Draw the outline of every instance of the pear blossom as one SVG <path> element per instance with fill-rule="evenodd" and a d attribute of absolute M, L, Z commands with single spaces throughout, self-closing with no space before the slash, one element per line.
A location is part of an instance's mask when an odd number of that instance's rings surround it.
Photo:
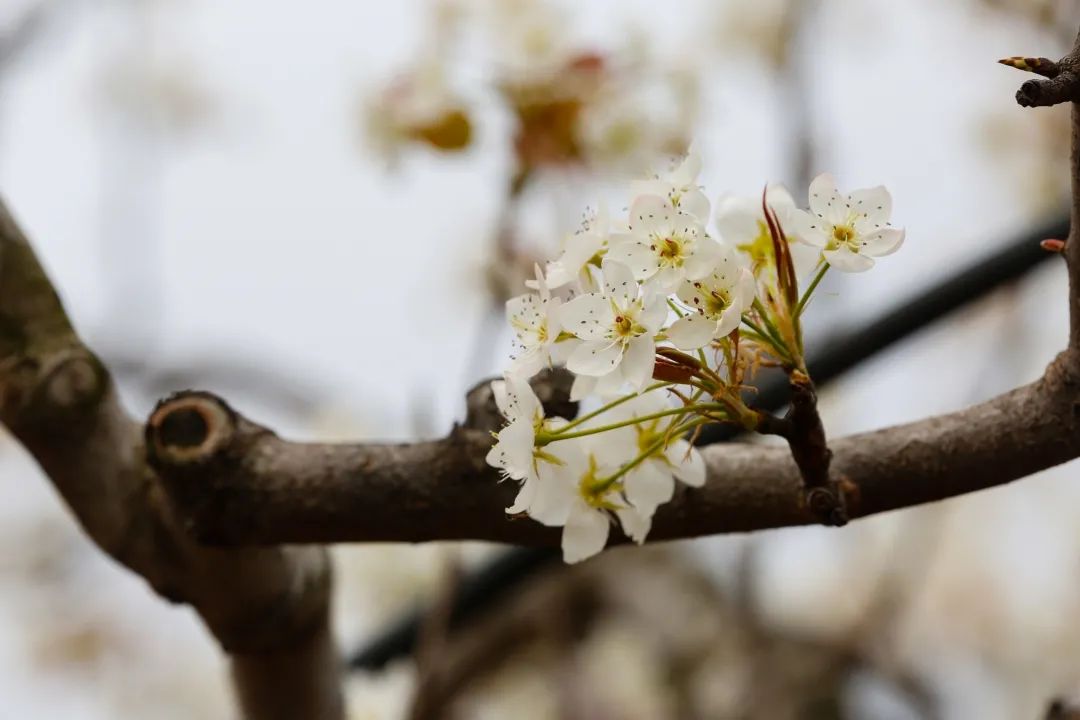
<path fill-rule="evenodd" d="M 535 492 L 529 497 L 528 512 L 530 517 L 545 525 L 563 527 L 561 546 L 565 563 L 575 563 L 599 553 L 607 543 L 613 516 L 618 518 L 627 534 L 638 542 L 643 542 L 651 523 L 624 499 L 620 482 L 606 483 L 605 479 L 618 471 L 619 466 L 602 462 L 596 450 L 597 441 L 590 438 L 576 438 L 555 443 L 561 462 L 541 464 Z"/>
<path fill-rule="evenodd" d="M 859 272 L 867 270 L 874 265 L 874 258 L 888 255 L 898 250 L 904 239 L 904 230 L 889 226 L 892 207 L 891 194 L 882 186 L 856 190 L 845 196 L 837 190 L 834 178 L 828 174 L 821 174 L 810 185 L 809 212 L 797 210 L 791 214 L 792 225 L 803 241 L 821 249 L 823 257 L 830 265 L 844 272 Z"/>
<path fill-rule="evenodd" d="M 513 373 L 506 373 L 502 381 L 493 381 L 491 386 L 497 406 L 507 423 L 496 436 L 497 440 L 485 459 L 488 464 L 501 469 L 504 477 L 517 480 L 525 480 L 536 475 L 534 452 L 536 434 L 543 428 L 545 421 L 543 407 L 526 379 Z"/>
<path fill-rule="evenodd" d="M 546 418 L 542 404 L 526 379 L 513 373 L 506 373 L 501 381 L 493 381 L 491 385 L 496 405 L 508 423 L 496 435 L 496 442 L 486 456 L 486 463 L 501 470 L 504 478 L 522 481 L 522 487 L 514 503 L 506 512 L 513 514 L 524 512 L 528 509 L 536 492 L 538 468 L 546 464 L 561 462 L 557 456 L 536 447 L 536 436 L 542 432 L 552 432 L 568 423 L 562 418 Z"/>
<path fill-rule="evenodd" d="M 635 199 L 630 208 L 630 232 L 614 241 L 608 252 L 608 257 L 626 264 L 637 280 L 651 282 L 658 291 L 666 293 L 674 290 L 683 279 L 697 279 L 707 274 L 715 263 L 719 253 L 719 243 L 707 236 L 701 223 L 692 216 L 674 209 L 663 198 L 653 195 L 643 195 Z"/>
<path fill-rule="evenodd" d="M 557 289 L 578 279 L 582 288 L 592 290 L 596 287 L 588 267 L 599 265 L 607 251 L 610 237 L 610 224 L 606 204 L 601 204 L 596 214 L 588 218 L 579 231 L 567 237 L 562 254 L 554 261 L 548 263 L 546 270 L 548 288 Z"/>
<path fill-rule="evenodd" d="M 756 272 L 772 263 L 774 250 L 761 199 L 723 193 L 718 199 L 716 205 L 715 222 L 721 241 L 734 245 L 748 262 L 752 271 Z M 807 277 L 822 259 L 820 250 L 802 242 L 798 236 L 792 220 L 792 215 L 798 208 L 785 186 L 769 184 L 765 192 L 765 202 L 775 215 L 786 235 L 797 277 Z"/>
<path fill-rule="evenodd" d="M 561 303 L 560 298 L 553 297 L 540 269 L 536 266 L 536 278 L 534 284 L 538 292 L 519 295 L 507 301 L 506 311 L 509 322 L 515 334 L 515 352 L 512 356 L 511 371 L 527 378 L 534 375 L 552 362 L 551 352 L 560 330 L 556 311 Z"/>
<path fill-rule="evenodd" d="M 715 222 L 721 241 L 733 245 L 749 259 L 753 269 L 768 264 L 773 254 L 772 242 L 760 197 L 754 198 L 723 193 L 717 200 L 715 216 Z M 789 217 L 797 206 L 785 186 L 770 184 L 765 190 L 765 201 L 777 217 L 793 245 L 796 239 L 789 229 Z"/>
<path fill-rule="evenodd" d="M 706 479 L 705 463 L 699 452 L 684 438 L 678 435 L 668 437 L 669 429 L 678 421 L 670 416 L 641 421 L 636 424 L 612 430 L 602 434 L 606 442 L 597 453 L 610 452 L 612 461 L 625 462 L 647 452 L 649 457 L 626 474 L 622 480 L 624 496 L 641 518 L 649 522 L 658 507 L 673 498 L 676 479 L 691 487 L 702 487 Z M 603 421 L 608 423 L 639 418 L 673 408 L 665 397 L 666 391 L 654 391 L 637 396 L 614 409 Z"/>
<path fill-rule="evenodd" d="M 706 346 L 715 338 L 725 337 L 739 326 L 743 313 L 751 307 L 755 294 L 755 282 L 752 273 L 740 264 L 734 248 L 728 245 L 722 245 L 719 261 L 711 274 L 699 280 L 683 282 L 678 291 L 678 297 L 691 311 L 675 322 L 667 331 L 667 338 L 681 349 L 695 349 Z"/>
<path fill-rule="evenodd" d="M 691 149 L 678 165 L 668 172 L 651 179 L 635 183 L 633 190 L 640 195 L 655 195 L 666 199 L 672 209 L 691 216 L 703 223 L 708 222 L 710 206 L 707 198 L 696 181 L 701 170 L 702 162 L 699 154 Z"/>
<path fill-rule="evenodd" d="M 668 175 L 638 185 L 625 227 L 613 226 L 603 208 L 565 241 L 562 253 L 526 285 L 534 291 L 513 299 L 506 305 L 518 351 L 504 380 L 493 385 L 496 401 L 507 421 L 486 461 L 522 484 L 509 513 L 525 514 L 544 525 L 562 528 L 563 559 L 574 563 L 602 551 L 615 521 L 634 542 L 645 542 L 658 507 L 672 499 L 678 482 L 697 488 L 706 482 L 705 462 L 686 437 L 688 430 L 725 417 L 754 430 L 740 392 L 767 353 L 797 366 L 802 359 L 802 333 L 790 314 L 800 312 L 830 265 L 849 271 L 864 270 L 900 245 L 905 233 L 888 225 L 892 200 L 882 186 L 840 195 L 830 175 L 819 176 L 810 187 L 810 212 L 799 210 L 783 186 L 767 186 L 763 201 L 720 196 L 715 218 L 721 242 L 708 235 L 704 227 L 708 206 L 695 183 L 700 164 L 692 154 Z M 528 384 L 528 375 L 563 358 L 574 377 L 571 400 L 597 395 L 605 404 L 575 423 L 548 417 Z M 718 342 L 721 353 L 699 353 L 700 361 L 674 349 L 698 350 L 731 335 L 744 320 L 763 323 L 769 333 L 745 352 Z M 798 299 L 787 250 L 795 262 L 820 270 L 802 297 Z M 792 247 L 776 246 L 776 222 Z M 653 376 L 662 382 L 645 391 Z"/>
<path fill-rule="evenodd" d="M 663 297 L 647 292 L 638 284 L 628 266 L 606 258 L 601 266 L 605 284 L 603 292 L 583 294 L 569 301 L 561 307 L 559 317 L 563 328 L 584 341 L 569 354 L 566 365 L 569 370 L 580 375 L 600 377 L 619 371 L 623 380 L 636 389 L 642 388 L 652 375 L 655 352 L 655 336 L 668 315 Z"/>

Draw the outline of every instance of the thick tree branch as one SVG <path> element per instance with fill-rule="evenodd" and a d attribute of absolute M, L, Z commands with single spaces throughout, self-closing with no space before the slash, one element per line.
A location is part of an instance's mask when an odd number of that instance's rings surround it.
<path fill-rule="evenodd" d="M 77 337 L 50 282 L 11 216 L 0 202 L 0 420 L 33 455 L 94 542 L 115 559 L 146 579 L 165 599 L 192 604 L 230 656 L 237 692 L 246 718 L 342 718 L 338 660 L 328 629 L 329 564 L 324 550 L 316 548 L 258 548 L 223 551 L 197 546 L 168 502 L 157 477 L 146 463 L 142 428 L 122 410 L 108 371 Z"/>
<path fill-rule="evenodd" d="M 186 393 L 160 406 L 151 425 L 195 402 L 208 413 L 236 418 L 225 443 L 212 443 L 212 450 L 191 463 L 165 460 L 173 451 L 161 437 L 151 437 L 152 461 L 201 542 L 223 545 L 476 539 L 527 545 L 557 545 L 559 533 L 527 519 L 506 517 L 504 510 L 512 501 L 517 485 L 498 481 L 498 474 L 483 461 L 491 440 L 489 433 L 460 428 L 441 440 L 407 444 L 312 444 L 289 442 L 233 412 L 220 398 Z M 1060 355 L 1040 381 L 961 412 L 833 441 L 833 473 L 843 481 L 850 515 L 854 518 L 950 497 L 1006 483 L 1080 456 L 1080 364 L 1073 353 Z M 734 444 L 703 448 L 709 471 L 708 483 L 700 490 L 686 489 L 657 512 L 650 540 L 670 539 L 814 523 L 817 518 L 804 506 L 802 478 L 786 447 Z"/>

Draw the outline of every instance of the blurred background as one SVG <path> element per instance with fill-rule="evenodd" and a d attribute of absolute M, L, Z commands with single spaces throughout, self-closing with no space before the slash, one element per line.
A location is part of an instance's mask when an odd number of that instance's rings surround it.
<path fill-rule="evenodd" d="M 439 436 L 462 416 L 464 390 L 501 369 L 510 345 L 500 305 L 599 201 L 621 209 L 629 180 L 690 143 L 703 156 L 706 193 L 757 194 L 767 181 L 786 183 L 801 202 L 812 175 L 831 170 L 846 189 L 883 183 L 894 193 L 894 222 L 908 228 L 907 246 L 866 275 L 828 276 L 811 311 L 810 348 L 906 302 L 923 288 L 1062 216 L 1067 194 L 1067 109 L 1023 111 L 1011 99 L 1024 76 L 993 61 L 1014 54 L 1060 56 L 1072 43 L 1080 15 L 1070 0 L 831 0 L 705 1 L 412 0 L 390 3 L 173 0 L 0 0 L 0 191 L 38 249 L 84 338 L 114 370 L 128 405 L 139 416 L 170 390 L 192 387 L 218 391 L 248 415 L 298 439 L 410 439 Z M 480 544 L 338 547 L 337 629 L 345 655 L 358 652 L 404 612 L 423 606 L 421 638 L 410 654 L 348 675 L 351 718 L 418 718 L 425 703 L 442 709 L 427 717 L 627 720 L 731 718 L 1065 718 L 1080 677 L 1080 490 L 1075 463 L 1004 488 L 858 522 L 842 530 L 805 528 L 615 550 L 572 570 L 549 565 L 521 580 L 456 632 L 442 622 L 461 578 L 504 551 Z M 92 547 L 27 454 L 0 433 L 0 718 L 231 718 L 225 661 L 190 609 L 169 606 Z M 905 340 L 828 386 L 821 402 L 832 436 L 874 428 L 964 406 L 1036 378 L 1067 336 L 1064 273 L 1056 260 Z"/>

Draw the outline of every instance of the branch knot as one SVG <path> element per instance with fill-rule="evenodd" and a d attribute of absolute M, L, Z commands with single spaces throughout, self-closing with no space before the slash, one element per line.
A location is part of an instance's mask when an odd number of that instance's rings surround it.
<path fill-rule="evenodd" d="M 168 397 L 158 403 L 148 420 L 145 431 L 147 448 L 152 464 L 180 466 L 201 465 L 210 461 L 231 444 L 237 425 L 237 414 L 221 399 L 209 393 L 192 391 L 183 391 Z"/>

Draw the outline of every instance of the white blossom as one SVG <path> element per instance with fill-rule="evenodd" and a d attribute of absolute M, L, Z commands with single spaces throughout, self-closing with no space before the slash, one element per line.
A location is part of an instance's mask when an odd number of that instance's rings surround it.
<path fill-rule="evenodd" d="M 559 298 L 553 297 L 543 275 L 537 265 L 535 285 L 539 292 L 520 295 L 506 301 L 506 311 L 509 322 L 515 334 L 515 351 L 512 356 L 511 371 L 529 378 L 552 363 L 551 352 L 560 331 L 557 310 L 561 303 Z"/>
<path fill-rule="evenodd" d="M 542 464 L 528 510 L 529 516 L 547 526 L 563 526 L 562 545 L 564 562 L 575 563 L 599 553 L 606 546 L 613 514 L 620 520 L 627 535 L 643 541 L 650 523 L 622 497 L 619 483 L 613 483 L 605 487 L 604 480 L 617 471 L 619 466 L 602 463 L 596 451 L 597 442 L 608 442 L 605 433 L 600 441 L 589 437 L 560 441 L 552 445 L 560 459 L 559 463 Z"/>
<path fill-rule="evenodd" d="M 692 216 L 703 224 L 708 221 L 710 208 L 709 201 L 697 182 L 702 163 L 700 155 L 692 149 L 672 170 L 653 179 L 636 182 L 633 189 L 636 195 L 654 195 L 664 198 L 673 210 Z"/>
<path fill-rule="evenodd" d="M 568 369 L 577 374 L 599 378 L 618 372 L 621 380 L 640 390 L 652 376 L 655 353 L 655 336 L 666 318 L 667 310 L 663 298 L 645 291 L 635 280 L 629 268 L 607 258 L 601 267 L 605 283 L 603 292 L 583 294 L 562 305 L 560 316 L 562 328 L 584 341 L 570 353 L 566 364 Z"/>
<path fill-rule="evenodd" d="M 649 521 L 644 527 L 644 532 L 633 538 L 638 543 L 643 542 L 653 515 L 658 507 L 673 498 L 675 478 L 692 487 L 702 487 L 706 479 L 705 463 L 700 454 L 685 438 L 677 434 L 669 438 L 668 434 L 676 419 L 672 417 L 660 417 L 606 432 L 600 435 L 606 441 L 595 451 L 606 460 L 621 463 L 627 462 L 649 451 L 649 457 L 626 474 L 622 480 L 624 497 L 633 507 L 640 518 Z M 598 421 L 606 424 L 650 415 L 673 408 L 666 398 L 666 391 L 660 390 L 643 394 L 618 406 Z"/>
<path fill-rule="evenodd" d="M 772 259 L 774 251 L 771 237 L 760 197 L 754 198 L 723 193 L 718 199 L 716 205 L 715 222 L 721 241 L 735 246 L 754 269 L 767 265 Z M 792 215 L 798 208 L 787 189 L 782 185 L 770 184 L 765 191 L 765 201 L 776 216 L 787 238 L 797 276 L 803 277 L 809 274 L 821 258 L 820 250 L 800 242 L 792 221 Z"/>
<path fill-rule="evenodd" d="M 643 195 L 635 199 L 630 208 L 630 232 L 613 240 L 607 256 L 626 264 L 637 280 L 650 282 L 657 291 L 665 293 L 673 291 L 683 279 L 699 279 L 710 272 L 719 254 L 719 244 L 707 236 L 701 223 L 691 215 L 676 210 L 663 198 L 653 195 Z"/>
<path fill-rule="evenodd" d="M 536 463 L 534 457 L 535 435 L 543 428 L 545 419 L 542 405 L 526 379 L 513 373 L 506 373 L 502 381 L 493 381 L 491 386 L 498 408 L 508 422 L 497 435 L 497 440 L 485 459 L 488 464 L 501 469 L 505 477 L 517 480 L 525 480 L 536 475 Z"/>
<path fill-rule="evenodd" d="M 830 175 L 816 177 L 810 189 L 810 212 L 799 210 L 783 186 L 767 186 L 762 201 L 721 195 L 715 213 L 720 242 L 705 233 L 709 205 L 696 182 L 701 163 L 692 153 L 667 175 L 639 184 L 625 225 L 611 224 L 603 208 L 563 244 L 562 253 L 527 285 L 535 291 L 513 299 L 506 305 L 518 351 L 504 380 L 492 386 L 506 422 L 486 460 L 522 486 L 508 512 L 526 515 L 545 525 L 562 528 L 563 559 L 574 563 L 602 551 L 615 520 L 634 542 L 644 543 L 658 508 L 673 498 L 677 481 L 698 488 L 706 482 L 706 464 L 687 438 L 689 429 L 714 419 L 713 409 L 729 408 L 741 418 L 740 373 L 753 371 L 757 360 L 720 353 L 700 354 L 710 373 L 667 345 L 657 358 L 657 341 L 685 350 L 699 350 L 734 333 L 761 292 L 763 323 L 775 311 L 777 287 L 791 268 L 778 266 L 772 218 L 782 227 L 797 274 L 815 264 L 822 274 L 829 264 L 847 271 L 866 270 L 878 257 L 895 251 L 904 239 L 903 230 L 890 227 L 891 198 L 882 186 L 840 195 Z M 593 395 L 610 402 L 579 423 L 546 417 L 528 382 L 529 375 L 564 358 L 574 377 L 571 400 Z M 653 375 L 665 381 L 645 393 Z M 562 299 L 553 297 L 551 288 L 561 288 Z M 687 385 L 686 395 L 672 385 Z"/>
<path fill-rule="evenodd" d="M 810 185 L 809 212 L 797 210 L 791 214 L 792 224 L 803 241 L 822 249 L 822 255 L 829 264 L 844 272 L 863 272 L 874 265 L 874 258 L 888 255 L 898 250 L 904 239 L 904 230 L 888 226 L 892 207 L 890 193 L 882 186 L 854 191 L 844 196 L 837 189 L 834 178 L 828 174 L 821 174 Z"/>
<path fill-rule="evenodd" d="M 610 237 L 610 223 L 606 206 L 602 203 L 596 214 L 588 218 L 580 230 L 566 238 L 562 254 L 554 261 L 548 263 L 546 270 L 546 278 L 549 288 L 556 289 L 577 280 L 584 289 L 591 290 L 596 289 L 589 268 L 599 265 L 607 251 Z"/>
<path fill-rule="evenodd" d="M 696 349 L 707 345 L 715 338 L 725 337 L 739 326 L 743 313 L 751 306 L 755 293 L 755 282 L 752 273 L 740 264 L 734 248 L 722 244 L 720 258 L 713 272 L 700 280 L 684 281 L 678 291 L 678 297 L 691 311 L 675 322 L 667 331 L 667 338 L 681 349 Z"/>
<path fill-rule="evenodd" d="M 539 468 L 548 463 L 559 462 L 559 458 L 549 452 L 541 451 L 537 446 L 537 434 L 553 432 L 568 422 L 562 418 L 545 418 L 543 407 L 526 378 L 507 372 L 501 381 L 493 381 L 491 385 L 496 404 L 508 423 L 496 435 L 496 442 L 486 456 L 486 462 L 502 471 L 503 478 L 522 481 L 522 488 L 513 506 L 507 509 L 508 513 L 518 513 L 526 511 L 536 490 L 535 484 Z"/>

